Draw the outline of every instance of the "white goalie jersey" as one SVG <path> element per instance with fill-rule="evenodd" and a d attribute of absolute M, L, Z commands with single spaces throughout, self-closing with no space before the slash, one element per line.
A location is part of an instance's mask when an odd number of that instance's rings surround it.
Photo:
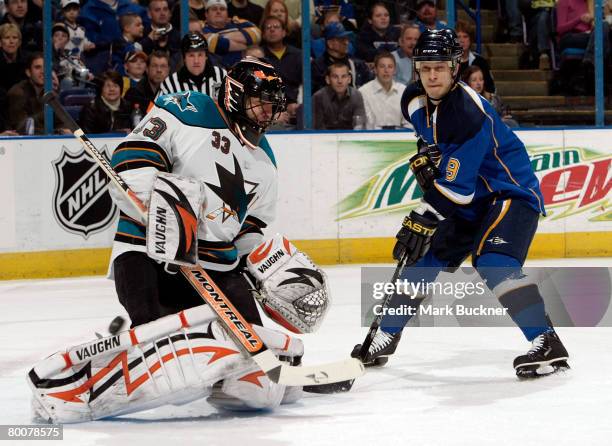
<path fill-rule="evenodd" d="M 262 241 L 262 230 L 274 219 L 277 194 L 277 174 L 274 156 L 265 136 L 261 141 L 258 149 L 253 150 L 245 146 L 233 135 L 217 105 L 210 97 L 198 92 L 182 92 L 159 97 L 139 126 L 118 145 L 112 156 L 111 165 L 145 204 L 149 203 L 151 188 L 158 172 L 168 172 L 195 179 L 204 184 L 206 199 L 198 226 L 198 259 L 202 267 L 222 271 L 233 270 L 241 256 L 248 253 Z M 146 251 L 145 227 L 130 203 L 126 201 L 118 191 L 111 188 L 111 194 L 121 210 L 111 261 L 126 251 Z"/>

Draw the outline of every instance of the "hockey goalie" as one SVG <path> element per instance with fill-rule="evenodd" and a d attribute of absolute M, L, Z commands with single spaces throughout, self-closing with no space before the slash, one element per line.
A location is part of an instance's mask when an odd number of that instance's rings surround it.
<path fill-rule="evenodd" d="M 88 421 L 141 411 L 169 404 L 180 405 L 205 397 L 214 407 L 231 410 L 272 409 L 280 405 L 297 401 L 302 395 L 302 387 L 290 387 L 271 381 L 252 359 L 244 354 L 207 305 L 201 305 L 152 321 L 117 334 L 72 347 L 44 359 L 28 372 L 27 380 L 33 392 L 32 403 L 33 420 L 39 422 L 68 423 Z M 275 321 L 296 333 L 313 332 L 321 324 L 330 304 L 324 273 L 281 235 L 258 246 L 247 258 L 247 268 L 250 278 L 257 286 L 256 293 L 263 309 Z M 294 366 L 299 365 L 304 352 L 301 340 L 280 331 L 253 325 L 256 332 L 281 361 Z"/>
<path fill-rule="evenodd" d="M 180 265 L 199 264 L 282 365 L 299 366 L 303 352 L 302 341 L 272 328 L 264 328 L 256 301 L 272 320 L 294 333 L 314 332 L 320 325 L 330 305 L 325 274 L 282 235 L 264 241 L 263 230 L 274 218 L 278 190 L 274 156 L 263 133 L 285 108 L 284 85 L 272 66 L 255 59 L 244 59 L 227 72 L 220 90 L 218 103 L 197 91 L 161 96 L 136 129 L 114 151 L 110 165 L 148 209 L 147 219 L 135 212 L 129 200 L 111 188 L 111 194 L 121 210 L 110 265 L 118 297 L 133 323 L 128 331 L 64 349 L 34 365 L 26 378 L 33 393 L 32 404 L 34 419 L 56 423 L 82 422 L 131 413 L 168 404 L 182 404 L 205 397 L 213 406 L 234 409 L 268 409 L 300 398 L 301 387 L 290 387 L 264 373 L 207 304 L 178 271 Z"/>

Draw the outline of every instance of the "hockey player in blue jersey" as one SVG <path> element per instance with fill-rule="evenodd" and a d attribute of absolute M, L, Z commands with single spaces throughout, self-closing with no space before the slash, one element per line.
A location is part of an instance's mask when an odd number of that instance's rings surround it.
<path fill-rule="evenodd" d="M 415 69 L 420 79 L 406 89 L 402 99 L 402 111 L 419 136 L 419 151 L 410 161 L 412 170 L 424 194 L 421 204 L 404 219 L 393 252 L 395 260 L 406 259 L 406 267 L 401 274 L 401 279 L 434 281 L 440 271 L 458 267 L 471 253 L 473 265 L 533 346 L 527 353 L 516 358 L 513 365 L 520 378 L 542 376 L 568 367 L 568 354 L 547 317 L 542 298 L 536 285 L 519 280 L 520 272 L 538 224 L 539 215 L 545 215 L 542 195 L 524 145 L 502 121 L 492 106 L 464 83 L 457 81 L 461 49 L 453 30 L 424 31 L 414 49 Z M 382 365 L 395 350 L 403 328 L 411 316 L 385 316 L 365 358 L 366 365 Z M 394 295 L 389 303 L 390 307 L 399 306 L 405 297 Z M 412 296 L 411 305 L 417 307 L 426 296 Z M 353 356 L 358 354 L 360 345 L 354 349 Z"/>

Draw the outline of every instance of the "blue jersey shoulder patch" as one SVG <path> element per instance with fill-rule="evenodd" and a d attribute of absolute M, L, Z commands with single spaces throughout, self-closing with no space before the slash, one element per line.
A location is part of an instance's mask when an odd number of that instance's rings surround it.
<path fill-rule="evenodd" d="M 215 129 L 228 128 L 213 99 L 207 95 L 199 92 L 189 91 L 174 93 L 160 96 L 155 100 L 155 105 L 171 113 L 182 122 L 187 125 L 206 128 L 213 128 Z"/>

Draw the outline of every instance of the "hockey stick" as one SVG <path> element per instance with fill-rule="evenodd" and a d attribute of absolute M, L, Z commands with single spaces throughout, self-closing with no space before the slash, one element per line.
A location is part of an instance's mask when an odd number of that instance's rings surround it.
<path fill-rule="evenodd" d="M 201 266 L 181 266 L 181 272 L 202 298 L 211 308 L 236 341 L 251 357 L 272 381 L 289 386 L 299 386 L 337 382 L 361 376 L 364 372 L 363 364 L 355 358 L 338 362 L 306 367 L 302 366 L 296 367 L 283 364 L 265 345 L 253 328 L 238 311 Z M 134 205 L 140 216 L 145 222 L 148 218 L 147 207 L 129 187 L 127 183 L 119 176 L 61 104 L 57 95 L 53 91 L 45 93 L 42 100 L 47 103 L 70 130 L 96 162 L 109 177 L 113 184 L 119 188 L 127 199 Z"/>
<path fill-rule="evenodd" d="M 346 392 L 350 391 L 355 379 L 350 379 L 344 381 L 326 384 L 311 385 L 305 386 L 303 390 L 312 393 L 321 393 L 325 394 Z M 358 359 L 363 363 L 365 361 L 368 351 L 377 332 L 383 317 L 382 310 L 375 318 L 372 323 L 359 351 Z M 411 265 L 406 265 L 407 256 L 404 257 L 397 265 L 390 282 L 394 284 L 401 274 L 405 267 Z M 387 308 L 394 293 L 388 293 L 385 298 L 381 308 Z"/>

